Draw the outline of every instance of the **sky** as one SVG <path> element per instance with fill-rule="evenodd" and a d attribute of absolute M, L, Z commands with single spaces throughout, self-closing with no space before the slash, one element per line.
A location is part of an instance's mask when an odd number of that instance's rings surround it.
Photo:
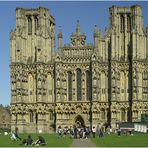
<path fill-rule="evenodd" d="M 136 4 L 141 5 L 143 9 L 144 25 L 144 26 L 148 26 L 148 1 L 113 1 L 41 1 L 20 1 L 22 2 L 16 1 L 0 1 L 0 70 L 0 104 L 6 105 L 10 105 L 11 96 L 10 81 L 10 67 L 9 69 L 10 61 L 10 38 L 9 34 L 11 30 L 15 28 L 15 11 L 16 7 L 31 8 L 36 8 L 40 6 L 48 8 L 51 14 L 55 19 L 56 27 L 56 41 L 57 39 L 57 34 L 59 26 L 63 27 L 62 28 L 63 36 L 63 44 L 69 43 L 70 41 L 70 36 L 72 32 L 75 32 L 77 20 L 79 20 L 81 29 L 81 31 L 86 33 L 87 39 L 87 43 L 93 43 L 93 36 L 94 26 L 96 25 L 101 29 L 102 33 L 102 35 L 105 29 L 109 24 L 109 9 L 112 5 L 123 6 L 130 6 Z M 56 47 L 57 49 L 57 44 Z"/>

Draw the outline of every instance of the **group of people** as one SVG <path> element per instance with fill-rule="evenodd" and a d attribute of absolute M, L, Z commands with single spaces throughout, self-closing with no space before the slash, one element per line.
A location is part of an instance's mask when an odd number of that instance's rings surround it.
<path fill-rule="evenodd" d="M 39 135 L 37 140 L 33 141 L 32 136 L 31 138 L 31 134 L 30 136 L 29 134 L 27 138 L 22 140 L 22 139 L 20 136 L 19 138 L 18 131 L 19 130 L 15 129 L 15 132 L 11 132 L 11 140 L 15 141 L 19 139 L 19 140 L 23 142 L 19 145 L 29 146 L 33 146 L 31 145 L 36 146 L 42 146 L 46 145 L 45 139 L 40 135 Z"/>
<path fill-rule="evenodd" d="M 132 135 L 133 137 L 133 134 L 131 129 L 127 129 L 126 131 L 124 128 L 123 133 L 123 134 L 127 136 L 128 135 Z M 121 136 L 122 131 L 120 127 L 117 129 L 117 132 L 118 136 Z"/>
<path fill-rule="evenodd" d="M 14 133 L 12 130 L 11 135 L 11 140 L 12 140 L 16 141 L 17 139 L 21 140 L 21 137 L 19 137 L 18 132 L 18 128 L 16 126 L 15 131 Z"/>
<path fill-rule="evenodd" d="M 45 139 L 41 136 L 39 135 L 37 140 L 35 141 L 34 142 L 31 136 L 31 134 L 30 136 L 29 134 L 27 139 L 23 139 L 22 142 L 21 146 L 22 145 L 29 146 L 33 146 L 31 145 L 36 146 L 42 146 L 46 145 Z"/>
<path fill-rule="evenodd" d="M 11 140 L 16 141 L 18 139 L 23 142 L 19 145 L 29 146 L 33 146 L 31 145 L 38 146 L 42 146 L 46 145 L 45 139 L 43 137 L 39 135 L 37 140 L 33 141 L 33 140 L 31 136 L 31 134 L 30 136 L 29 134 L 27 138 L 22 140 L 18 135 L 19 134 L 12 133 Z"/>
<path fill-rule="evenodd" d="M 78 127 L 74 125 L 73 127 L 71 126 L 70 128 L 66 127 L 65 127 L 62 129 L 60 125 L 57 130 L 58 137 L 62 137 L 63 136 L 65 137 L 66 135 L 70 135 L 70 137 L 75 138 L 85 139 L 89 138 L 92 133 L 92 137 L 95 138 L 96 135 L 101 138 L 102 137 L 104 137 L 104 132 L 102 127 L 97 127 L 93 126 L 92 129 L 89 127 L 84 126 L 82 127 Z"/>

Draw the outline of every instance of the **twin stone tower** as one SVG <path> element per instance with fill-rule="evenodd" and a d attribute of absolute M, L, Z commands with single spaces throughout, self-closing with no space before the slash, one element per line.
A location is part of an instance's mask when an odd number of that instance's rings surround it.
<path fill-rule="evenodd" d="M 60 30 L 58 34 L 58 52 L 55 52 L 55 19 L 50 13 L 48 9 L 40 7 L 36 9 L 32 9 L 16 8 L 16 27 L 10 34 L 10 54 L 11 86 L 11 129 L 14 130 L 17 126 L 20 132 L 27 132 L 32 133 L 40 131 L 44 132 L 53 132 L 58 126 L 65 127 L 69 127 L 74 125 L 79 126 L 101 126 L 110 125 L 115 128 L 117 123 L 141 121 L 141 114 L 148 114 L 148 28 L 144 28 L 143 22 L 142 9 L 140 5 L 134 5 L 130 7 L 121 7 L 113 6 L 109 8 L 110 18 L 110 22 L 109 27 L 106 31 L 103 37 L 96 26 L 93 34 L 94 40 L 94 44 L 86 44 L 86 35 L 80 31 L 80 25 L 77 21 L 76 31 L 70 35 L 71 40 L 70 44 L 62 46 L 62 31 Z"/>

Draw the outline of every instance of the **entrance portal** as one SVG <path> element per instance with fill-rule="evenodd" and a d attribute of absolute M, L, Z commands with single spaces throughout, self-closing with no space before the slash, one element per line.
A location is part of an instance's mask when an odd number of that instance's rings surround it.
<path fill-rule="evenodd" d="M 76 126 L 80 128 L 85 126 L 84 120 L 83 120 L 82 116 L 78 115 L 75 119 L 75 122 Z"/>

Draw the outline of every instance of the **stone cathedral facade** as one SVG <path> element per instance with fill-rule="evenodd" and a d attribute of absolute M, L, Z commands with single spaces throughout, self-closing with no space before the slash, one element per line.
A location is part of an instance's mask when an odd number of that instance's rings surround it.
<path fill-rule="evenodd" d="M 110 124 L 115 127 L 116 123 L 141 121 L 141 114 L 148 114 L 148 28 L 144 28 L 142 12 L 142 7 L 138 5 L 134 5 L 130 7 L 121 7 L 113 6 L 109 8 L 110 18 L 110 24 L 103 37 L 95 25 L 93 35 L 94 43 L 90 44 L 86 43 L 86 34 L 81 32 L 79 22 L 77 22 L 76 31 L 70 35 L 71 42 L 62 46 L 62 31 L 60 30 L 58 34 L 58 52 L 55 52 L 55 19 L 46 8 L 40 7 L 36 9 L 32 9 L 16 8 L 16 28 L 10 32 L 10 54 L 11 86 L 11 129 L 14 130 L 17 126 L 20 132 L 38 132 L 40 129 L 43 132 L 52 132 L 59 125 L 63 127 L 78 124 L 89 126 L 93 126 Z"/>

